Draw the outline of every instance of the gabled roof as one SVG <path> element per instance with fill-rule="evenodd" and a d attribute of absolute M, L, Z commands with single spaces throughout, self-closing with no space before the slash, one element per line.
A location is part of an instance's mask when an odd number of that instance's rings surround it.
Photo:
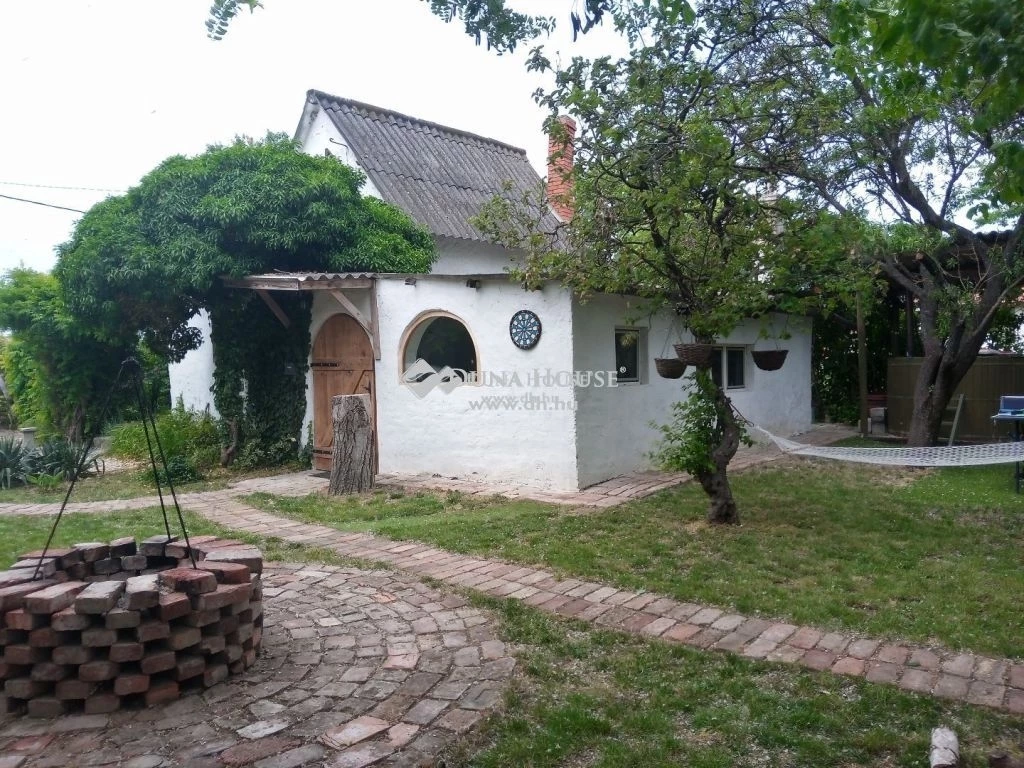
<path fill-rule="evenodd" d="M 479 214 L 483 205 L 496 195 L 504 193 L 503 184 L 510 182 L 515 196 L 538 189 L 542 181 L 527 159 L 525 151 L 498 141 L 356 101 L 341 98 L 311 89 L 307 94 L 308 103 L 318 103 L 348 143 L 358 162 L 385 201 L 402 209 L 436 236 L 482 241 L 486 240 L 468 221 Z"/>

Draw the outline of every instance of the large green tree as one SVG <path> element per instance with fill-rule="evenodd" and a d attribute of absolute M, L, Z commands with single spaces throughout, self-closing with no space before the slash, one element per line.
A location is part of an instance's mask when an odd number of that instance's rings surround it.
<path fill-rule="evenodd" d="M 825 215 L 795 199 L 777 195 L 760 184 L 760 174 L 749 169 L 750 151 L 740 115 L 749 110 L 749 92 L 728 87 L 735 60 L 746 55 L 751 39 L 736 23 L 735 4 L 709 3 L 700 8 L 699 24 L 685 24 L 654 7 L 633 17 L 631 53 L 622 59 L 575 60 L 557 75 L 557 86 L 542 99 L 551 108 L 553 131 L 561 128 L 556 116 L 565 110 L 580 118 L 572 176 L 575 216 L 558 232 L 545 233 L 528 224 L 519 201 L 496 200 L 480 219 L 481 227 L 507 244 L 525 248 L 530 256 L 524 276 L 529 283 L 544 278 L 557 278 L 583 296 L 596 292 L 627 294 L 645 299 L 644 312 L 659 310 L 677 313 L 698 343 L 711 344 L 725 339 L 745 319 L 777 311 L 804 312 L 836 296 L 838 288 L 856 291 L 855 273 L 870 286 L 870 274 L 858 272 L 847 250 L 862 237 L 859 220 Z M 661 454 L 668 464 L 694 474 L 710 498 L 709 521 L 737 524 L 740 515 L 728 481 L 727 468 L 744 435 L 744 427 L 722 385 L 714 382 L 706 363 L 696 370 L 690 399 L 677 410 L 677 422 L 665 431 L 670 445 Z M 542 205 L 535 210 L 534 221 L 539 222 Z"/>
<path fill-rule="evenodd" d="M 121 361 L 133 351 L 134 345 L 131 340 L 124 344 L 111 344 L 96 338 L 67 308 L 58 281 L 51 275 L 21 268 L 0 276 L 0 329 L 10 330 L 12 337 L 3 348 L 5 377 L 19 422 L 39 429 L 41 434 L 61 434 L 78 441 L 89 428 L 98 429 L 105 395 L 113 384 Z M 115 397 L 112 406 L 122 405 L 123 397 Z"/>
<path fill-rule="evenodd" d="M 396 208 L 359 193 L 364 176 L 331 158 L 309 156 L 283 135 L 268 135 L 263 141 L 240 139 L 227 146 L 214 146 L 194 157 L 173 156 L 144 177 L 129 193 L 103 201 L 82 217 L 70 241 L 60 248 L 56 270 L 70 311 L 98 338 L 113 344 L 141 334 L 151 348 L 174 361 L 199 344 L 199 333 L 188 321 L 201 309 L 210 312 L 216 368 L 215 404 L 229 426 L 224 433 L 228 444 L 251 438 L 262 444 L 267 456 L 294 453 L 301 424 L 309 342 L 310 299 L 302 294 L 280 300 L 292 323 L 286 329 L 250 291 L 225 288 L 224 279 L 277 270 L 416 272 L 428 271 L 434 256 L 432 237 Z"/>
<path fill-rule="evenodd" d="M 1000 148 L 1020 141 L 1024 133 L 1024 114 L 981 130 L 984 83 L 949 78 L 941 67 L 890 57 L 871 23 L 834 34 L 837 3 L 784 0 L 750 0 L 741 8 L 755 44 L 729 75 L 730 88 L 750 87 L 753 72 L 765 86 L 751 91 L 755 98 L 743 119 L 752 168 L 788 195 L 823 204 L 840 214 L 888 222 L 888 243 L 872 257 L 885 276 L 908 293 L 916 309 L 924 360 L 916 386 L 909 442 L 916 446 L 934 443 L 948 399 L 973 363 L 1002 307 L 1015 298 L 1024 283 L 1024 210 L 1007 194 L 1005 157 Z"/>

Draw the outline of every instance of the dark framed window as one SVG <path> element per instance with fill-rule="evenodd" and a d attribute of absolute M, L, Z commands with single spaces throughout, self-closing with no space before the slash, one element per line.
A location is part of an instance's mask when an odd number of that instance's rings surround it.
<path fill-rule="evenodd" d="M 634 328 L 617 328 L 614 335 L 615 351 L 615 366 L 617 383 L 642 383 L 644 367 L 646 361 L 646 336 L 644 329 Z"/>
<path fill-rule="evenodd" d="M 745 366 L 746 352 L 744 347 L 717 347 L 712 350 L 711 367 L 711 373 L 714 381 L 719 387 L 723 386 L 727 389 L 739 389 L 745 387 Z"/>

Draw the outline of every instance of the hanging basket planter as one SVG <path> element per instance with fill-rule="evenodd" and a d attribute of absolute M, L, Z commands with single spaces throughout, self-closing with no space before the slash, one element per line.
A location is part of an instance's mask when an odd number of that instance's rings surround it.
<path fill-rule="evenodd" d="M 694 343 L 684 344 L 680 343 L 673 346 L 680 361 L 686 365 L 691 365 L 698 367 L 705 365 L 710 358 L 714 346 L 710 344 L 700 344 Z"/>
<path fill-rule="evenodd" d="M 667 379 L 678 379 L 683 376 L 688 365 L 677 358 L 655 358 L 655 365 L 658 375 Z"/>
<path fill-rule="evenodd" d="M 759 369 L 767 371 L 774 371 L 780 369 L 783 365 L 789 350 L 763 350 L 761 351 L 752 351 L 751 355 L 755 364 Z"/>

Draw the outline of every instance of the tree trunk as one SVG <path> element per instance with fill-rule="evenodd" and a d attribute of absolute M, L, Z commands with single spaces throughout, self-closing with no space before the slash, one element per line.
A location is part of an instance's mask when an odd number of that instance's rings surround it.
<path fill-rule="evenodd" d="M 366 492 L 373 488 L 376 459 L 375 452 L 375 440 L 371 415 L 370 395 L 339 395 L 332 398 L 332 413 L 334 440 L 332 455 L 332 466 L 329 489 L 331 495 Z"/>
<path fill-rule="evenodd" d="M 907 446 L 929 446 L 937 443 L 945 411 L 955 391 L 977 357 L 991 322 L 976 325 L 972 332 L 966 332 L 967 321 L 955 316 L 950 320 L 951 331 L 944 335 L 938 329 L 939 301 L 933 297 L 919 299 L 921 340 L 923 348 L 923 359 L 915 385 L 913 406 L 907 440 Z"/>
<path fill-rule="evenodd" d="M 220 458 L 220 466 L 227 467 L 233 462 L 237 455 L 239 435 L 238 421 L 234 418 L 227 421 L 230 443 L 226 446 L 221 445 Z"/>
<path fill-rule="evenodd" d="M 731 403 L 720 386 L 713 385 L 717 427 L 715 431 L 718 443 L 711 448 L 712 466 L 697 472 L 697 477 L 703 489 L 710 499 L 707 519 L 709 523 L 738 525 L 740 521 L 739 512 L 730 487 L 727 475 L 727 466 L 738 450 L 741 434 L 740 426 L 737 421 Z"/>

